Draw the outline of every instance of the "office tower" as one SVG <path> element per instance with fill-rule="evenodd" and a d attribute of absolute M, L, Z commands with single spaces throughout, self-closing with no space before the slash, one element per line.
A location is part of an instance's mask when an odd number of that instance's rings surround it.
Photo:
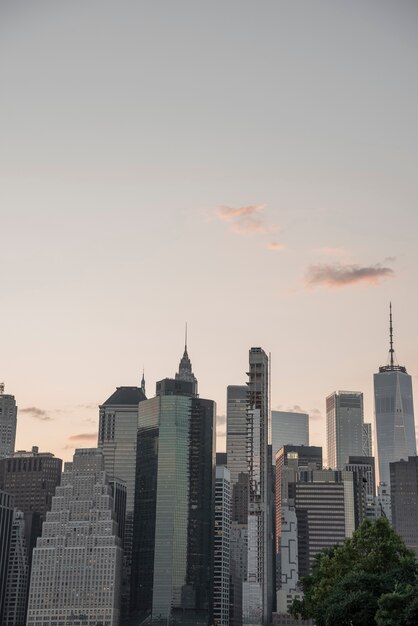
<path fill-rule="evenodd" d="M 12 528 L 14 504 L 13 496 L 5 492 L 0 490 L 0 621 L 2 618 L 2 609 L 7 577 L 7 571 L 9 558 L 10 540 Z"/>
<path fill-rule="evenodd" d="M 224 465 L 216 466 L 215 497 L 214 551 L 213 599 L 213 620 L 215 625 L 222 626 L 229 626 L 229 616 L 230 606 L 229 602 L 230 572 L 230 538 L 231 516 L 231 495 L 230 472 Z"/>
<path fill-rule="evenodd" d="M 397 364 L 393 343 L 392 308 L 390 304 L 390 338 L 389 363 L 379 368 L 379 373 L 374 374 L 375 418 L 375 422 L 379 470 L 379 482 L 384 483 L 390 488 L 390 469 L 389 464 L 417 454 L 413 401 L 412 380 L 405 367 Z"/>
<path fill-rule="evenodd" d="M 322 470 L 323 464 L 322 447 L 314 446 L 301 446 L 288 444 L 282 447 L 275 455 L 276 464 L 275 471 L 275 508 L 276 522 L 275 526 L 276 540 L 276 559 L 280 553 L 280 549 L 282 529 L 282 505 L 288 501 L 288 479 L 295 480 L 297 470 L 305 468 L 309 469 Z M 294 470 L 293 474 L 283 473 L 283 468 L 288 466 Z M 277 575 L 277 582 L 280 582 L 280 571 L 278 568 Z"/>
<path fill-rule="evenodd" d="M 372 427 L 371 423 L 363 423 L 363 455 L 367 457 L 373 457 L 372 434 Z"/>
<path fill-rule="evenodd" d="M 25 521 L 25 530 L 30 563 L 32 551 L 36 544 L 36 540 L 40 536 L 42 524 L 46 517 L 46 513 L 50 510 L 56 487 L 60 484 L 62 465 L 62 460 L 47 452 L 39 452 L 38 447 L 33 446 L 31 451 L 18 451 L 6 458 L 0 460 L 0 488 L 14 495 L 16 509 L 24 513 Z"/>
<path fill-rule="evenodd" d="M 237 482 L 240 473 L 248 474 L 247 449 L 247 401 L 248 387 L 245 385 L 231 385 L 227 387 L 227 466 L 231 473 L 231 484 L 233 485 Z"/>
<path fill-rule="evenodd" d="M 61 484 L 57 489 L 52 502 L 52 510 L 48 513 L 42 529 L 42 537 L 38 538 L 34 551 L 30 584 L 27 626 L 56 623 L 62 626 L 69 626 L 78 622 L 84 626 L 96 626 L 100 624 L 111 626 L 119 626 L 120 608 L 120 585 L 122 561 L 122 547 L 118 532 L 113 499 L 105 470 L 103 454 L 99 449 L 77 449 L 74 454 L 72 463 L 65 463 Z"/>
<path fill-rule="evenodd" d="M 13 519 L 7 575 L 3 607 L 3 616 L 1 622 L 1 626 L 25 626 L 26 622 L 26 613 L 29 578 L 29 557 L 26 539 L 25 517 L 23 513 L 15 508 Z"/>
<path fill-rule="evenodd" d="M 353 485 L 353 473 L 344 471 L 322 470 L 299 471 L 295 482 L 289 482 L 288 491 L 289 499 L 293 500 L 296 512 L 298 531 L 298 565 L 300 577 L 307 576 L 310 572 L 315 555 L 325 548 L 335 545 L 351 535 L 355 528 L 355 505 Z"/>
<path fill-rule="evenodd" d="M 346 470 L 356 472 L 360 475 L 365 486 L 365 493 L 369 499 L 374 500 L 376 493 L 375 463 L 374 457 L 372 456 L 350 456 L 345 467 Z"/>
<path fill-rule="evenodd" d="M 139 618 L 150 613 L 153 624 L 177 623 L 181 624 L 208 625 L 211 618 L 212 601 L 214 485 L 215 479 L 215 403 L 196 396 L 197 382 L 193 375 L 186 381 L 185 376 L 159 381 L 156 386 L 157 396 L 140 403 L 137 452 L 133 563 L 131 595 L 132 613 Z"/>
<path fill-rule="evenodd" d="M 142 376 L 141 387 L 131 386 L 125 386 L 117 387 L 115 391 L 99 408 L 98 448 L 102 450 L 105 464 L 105 471 L 110 479 L 118 478 L 126 484 L 126 513 L 124 529 L 122 533 L 124 553 L 123 565 L 122 600 L 121 606 L 123 617 L 127 614 L 129 607 L 133 530 L 133 525 L 135 490 L 135 474 L 138 419 L 138 405 L 146 399 L 145 392 L 145 380 Z"/>
<path fill-rule="evenodd" d="M 305 413 L 277 411 L 271 411 L 271 418 L 272 444 L 272 464 L 275 465 L 275 458 L 276 452 L 280 450 L 284 445 L 288 444 L 309 446 L 309 415 Z"/>
<path fill-rule="evenodd" d="M 271 468 L 271 460 L 268 450 L 269 414 L 269 364 L 267 355 L 261 348 L 257 347 L 249 350 L 249 361 L 247 407 L 247 450 L 249 487 L 248 492 L 248 510 L 247 535 L 248 547 L 247 570 L 244 575 L 243 588 L 243 625 L 267 624 L 271 617 L 272 592 L 270 575 L 272 554 L 271 545 L 271 519 L 269 495 Z"/>
<path fill-rule="evenodd" d="M 4 394 L 4 383 L 0 383 L 0 458 L 8 456 L 14 452 L 17 420 L 17 407 L 14 395 Z"/>
<path fill-rule="evenodd" d="M 350 455 L 355 456 L 361 456 L 363 453 L 363 394 L 359 392 L 340 391 L 330 394 L 326 399 L 327 425 L 327 444 L 328 466 L 333 469 L 343 469 Z"/>
<path fill-rule="evenodd" d="M 394 529 L 404 540 L 407 546 L 415 551 L 418 557 L 418 457 L 414 456 L 404 460 L 390 463 L 391 499 L 392 521 Z"/>

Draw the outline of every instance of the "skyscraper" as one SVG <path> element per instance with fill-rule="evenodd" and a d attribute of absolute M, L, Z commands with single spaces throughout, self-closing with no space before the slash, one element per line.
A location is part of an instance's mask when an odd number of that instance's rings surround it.
<path fill-rule="evenodd" d="M 243 583 L 243 625 L 250 626 L 267 624 L 271 617 L 272 595 L 272 536 L 270 502 L 269 496 L 270 492 L 271 460 L 268 449 L 269 422 L 269 361 L 265 352 L 259 346 L 249 350 L 249 360 L 247 408 L 247 450 L 249 487 L 248 492 L 248 528 L 247 565 Z"/>
<path fill-rule="evenodd" d="M 373 456 L 372 433 L 372 427 L 371 423 L 363 423 L 363 455 L 367 457 Z"/>
<path fill-rule="evenodd" d="M 271 418 L 272 444 L 272 464 L 275 465 L 275 455 L 284 445 L 289 444 L 309 446 L 309 415 L 305 413 L 295 412 L 271 411 Z"/>
<path fill-rule="evenodd" d="M 29 578 L 29 555 L 26 536 L 25 517 L 23 513 L 15 509 L 14 511 L 6 583 L 3 607 L 3 615 L 1 621 L 1 626 L 25 626 Z"/>
<path fill-rule="evenodd" d="M 391 499 L 392 522 L 395 530 L 404 540 L 407 546 L 415 551 L 418 557 L 418 457 L 414 456 L 404 460 L 390 463 Z"/>
<path fill-rule="evenodd" d="M 406 460 L 410 456 L 415 456 L 417 452 L 413 401 L 412 380 L 405 367 L 397 364 L 393 343 L 392 308 L 390 304 L 390 335 L 389 364 L 379 367 L 379 372 L 374 375 L 375 419 L 379 472 L 379 483 L 386 483 L 390 488 L 390 464 L 402 459 Z"/>
<path fill-rule="evenodd" d="M 15 445 L 17 418 L 17 407 L 14 395 L 4 394 L 4 383 L 0 383 L 0 458 L 8 456 L 14 452 Z"/>
<path fill-rule="evenodd" d="M 106 473 L 110 479 L 119 478 L 126 484 L 126 507 L 125 526 L 122 533 L 124 553 L 123 564 L 122 612 L 125 617 L 129 607 L 130 584 L 133 532 L 133 525 L 135 490 L 135 474 L 138 419 L 138 405 L 146 399 L 145 393 L 145 380 L 142 376 L 141 387 L 131 386 L 117 387 L 115 392 L 99 407 L 99 419 L 98 448 L 102 450 L 104 459 Z"/>
<path fill-rule="evenodd" d="M 363 452 L 363 394 L 360 392 L 340 391 L 331 393 L 326 399 L 327 425 L 327 444 L 328 466 L 333 469 L 343 469 L 347 461 L 349 456 L 361 456 Z"/>
<path fill-rule="evenodd" d="M 65 464 L 61 485 L 56 491 L 52 504 L 52 511 L 48 512 L 42 530 L 42 537 L 38 539 L 33 558 L 30 587 L 27 626 L 56 623 L 62 626 L 69 626 L 78 622 L 84 626 L 96 626 L 100 624 L 111 626 L 119 626 L 120 610 L 120 590 L 122 551 L 111 488 L 104 470 L 103 453 L 97 449 L 77 449 L 72 462 Z"/>
<path fill-rule="evenodd" d="M 215 464 L 215 402 L 196 397 L 197 382 L 191 370 L 190 359 L 186 364 L 183 356 L 176 379 L 165 379 L 157 383 L 157 396 L 140 403 L 137 454 L 137 464 L 132 583 L 132 612 L 139 617 L 151 613 L 152 623 L 165 625 L 169 623 L 209 625 L 212 596 L 212 565 Z"/>
<path fill-rule="evenodd" d="M 222 465 L 216 465 L 215 497 L 214 551 L 213 600 L 213 622 L 218 626 L 229 626 L 229 619 L 230 605 L 229 601 L 230 593 L 230 538 L 231 516 L 231 496 L 230 473 L 228 469 Z"/>
<path fill-rule="evenodd" d="M 2 617 L 2 608 L 6 585 L 8 564 L 9 560 L 10 540 L 12 529 L 14 503 L 13 496 L 5 492 L 0 490 L 0 621 Z"/>
<path fill-rule="evenodd" d="M 227 389 L 227 465 L 231 475 L 231 486 L 237 483 L 240 473 L 248 474 L 247 449 L 247 403 L 248 387 L 245 385 L 229 385 Z"/>

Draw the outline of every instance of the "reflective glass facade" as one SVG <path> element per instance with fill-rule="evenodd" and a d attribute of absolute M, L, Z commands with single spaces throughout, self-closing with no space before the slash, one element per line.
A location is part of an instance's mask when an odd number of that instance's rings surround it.
<path fill-rule="evenodd" d="M 159 396 L 141 403 L 139 408 L 138 453 L 136 487 L 132 592 L 132 612 L 139 615 L 151 613 L 153 623 L 182 623 L 208 624 L 211 606 L 212 544 L 215 457 L 214 438 L 215 404 L 211 401 L 194 397 L 191 383 L 167 379 L 157 384 Z"/>
<path fill-rule="evenodd" d="M 363 452 L 363 394 L 360 392 L 340 391 L 330 394 L 326 399 L 327 423 L 327 445 L 328 467 L 335 469 L 343 469 L 348 460 L 348 456 L 361 456 Z"/>
<path fill-rule="evenodd" d="M 405 369 L 398 366 L 383 367 L 374 376 L 375 414 L 375 423 L 379 470 L 379 481 L 390 485 L 390 463 L 416 455 L 416 440 L 413 401 L 412 382 L 411 376 L 407 374 Z"/>

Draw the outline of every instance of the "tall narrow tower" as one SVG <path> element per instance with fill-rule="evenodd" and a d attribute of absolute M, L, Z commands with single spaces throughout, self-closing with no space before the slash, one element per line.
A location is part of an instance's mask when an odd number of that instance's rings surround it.
<path fill-rule="evenodd" d="M 379 367 L 379 372 L 374 375 L 375 417 L 376 434 L 379 468 L 379 483 L 386 483 L 389 487 L 390 479 L 390 463 L 416 455 L 416 440 L 413 401 L 412 380 L 405 367 L 398 364 L 396 359 L 394 347 L 393 333 L 392 306 L 390 303 L 389 330 L 389 356 L 387 365 Z"/>
<path fill-rule="evenodd" d="M 271 616 L 271 568 L 272 546 L 269 492 L 269 473 L 271 469 L 271 462 L 268 449 L 269 415 L 269 360 L 265 352 L 260 347 L 250 348 L 249 359 L 247 410 L 247 430 L 248 488 L 248 562 L 243 584 L 243 625 L 248 626 L 268 624 Z"/>
<path fill-rule="evenodd" d="M 188 355 L 187 346 L 187 325 L 186 323 L 185 338 L 185 343 L 184 352 L 179 364 L 179 371 L 175 375 L 176 380 L 191 382 L 193 383 L 193 395 L 196 396 L 198 395 L 198 382 L 192 370 L 192 365 L 190 359 Z"/>
<path fill-rule="evenodd" d="M 17 407 L 14 395 L 4 394 L 4 383 L 0 383 L 0 458 L 6 457 L 14 453 L 15 445 L 17 418 Z"/>

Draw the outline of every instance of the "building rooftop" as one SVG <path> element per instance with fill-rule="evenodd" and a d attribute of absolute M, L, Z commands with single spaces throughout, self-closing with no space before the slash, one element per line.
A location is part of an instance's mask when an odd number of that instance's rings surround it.
<path fill-rule="evenodd" d="M 136 405 L 140 402 L 147 399 L 143 391 L 140 387 L 132 386 L 123 386 L 121 387 L 117 387 L 115 392 L 101 405 L 104 406 L 111 406 Z"/>

